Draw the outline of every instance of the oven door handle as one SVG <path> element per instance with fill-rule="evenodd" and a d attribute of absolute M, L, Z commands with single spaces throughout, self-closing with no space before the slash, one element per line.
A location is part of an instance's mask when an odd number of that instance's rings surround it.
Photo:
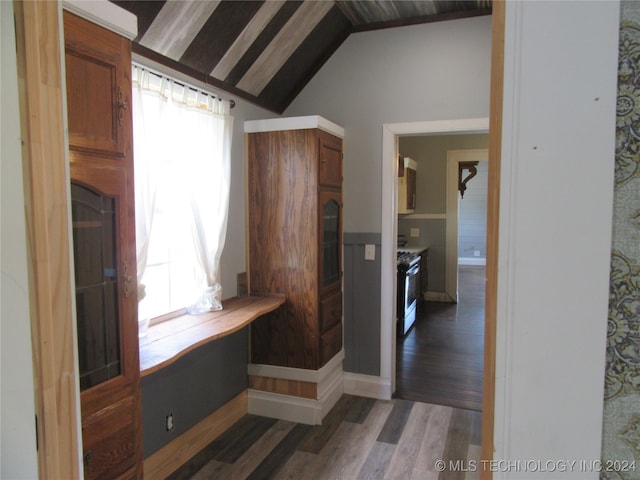
<path fill-rule="evenodd" d="M 421 264 L 417 263 L 416 264 L 412 266 L 407 270 L 406 275 L 414 275 L 418 273 L 419 273 L 420 265 Z"/>

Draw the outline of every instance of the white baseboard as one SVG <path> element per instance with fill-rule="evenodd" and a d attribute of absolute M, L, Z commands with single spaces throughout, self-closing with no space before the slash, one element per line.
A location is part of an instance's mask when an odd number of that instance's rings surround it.
<path fill-rule="evenodd" d="M 311 425 L 321 424 L 322 410 L 319 400 L 291 396 L 251 389 L 248 389 L 248 413 L 261 416 Z"/>
<path fill-rule="evenodd" d="M 312 399 L 251 389 L 248 390 L 248 413 L 278 419 L 313 425 L 321 424 L 322 420 L 344 393 L 343 383 L 343 365 L 344 351 L 343 350 L 318 371 L 265 365 L 249 364 L 249 374 L 266 377 L 311 382 L 317 385 L 317 399 Z"/>
<path fill-rule="evenodd" d="M 344 372 L 344 393 L 347 394 L 384 400 L 388 400 L 392 398 L 391 384 L 390 379 L 381 377 L 368 375 Z"/>
<path fill-rule="evenodd" d="M 480 265 L 485 266 L 486 264 L 486 258 L 474 257 L 462 257 L 458 258 L 458 265 Z"/>

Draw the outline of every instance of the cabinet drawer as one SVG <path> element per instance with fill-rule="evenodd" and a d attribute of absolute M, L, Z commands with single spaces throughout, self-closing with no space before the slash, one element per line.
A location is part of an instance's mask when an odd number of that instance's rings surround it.
<path fill-rule="evenodd" d="M 342 341 L 343 337 L 342 326 L 342 321 L 328 331 L 320 336 L 320 366 L 322 366 L 328 362 L 332 358 L 342 349 Z"/>
<path fill-rule="evenodd" d="M 327 331 L 337 323 L 341 321 L 342 315 L 342 293 L 339 291 L 321 299 L 320 304 L 320 332 L 322 333 Z"/>

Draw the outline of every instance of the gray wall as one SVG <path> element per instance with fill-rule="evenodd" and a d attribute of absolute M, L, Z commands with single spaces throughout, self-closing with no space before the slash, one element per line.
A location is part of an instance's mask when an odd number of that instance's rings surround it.
<path fill-rule="evenodd" d="M 488 134 L 464 134 L 462 135 L 427 135 L 399 137 L 399 151 L 402 156 L 408 156 L 417 161 L 416 183 L 417 185 L 415 214 L 446 214 L 446 186 L 447 152 L 453 150 L 488 148 Z M 446 219 L 434 219 L 416 218 L 411 215 L 398 215 L 398 235 L 404 235 L 409 244 L 429 245 L 429 292 L 445 292 Z M 410 237 L 410 228 L 420 228 L 420 236 L 416 238 Z M 461 219 L 459 216 L 459 226 L 461 231 L 466 231 Z M 470 195 L 466 193 L 464 202 L 459 202 L 459 208 L 463 209 L 462 205 Z"/>
<path fill-rule="evenodd" d="M 345 210 L 344 224 L 345 238 L 350 234 L 381 234 L 381 205 L 394 199 L 382 199 L 382 128 L 385 123 L 488 117 L 491 39 L 491 16 L 458 20 L 353 34 L 340 47 L 285 112 L 286 116 L 319 114 L 345 128 L 344 174 L 343 195 Z M 368 352 L 366 362 L 358 363 L 356 352 L 349 350 L 364 341 L 380 337 L 380 310 L 371 313 L 365 328 L 354 314 L 360 308 L 369 309 L 368 301 L 380 299 L 380 265 L 377 261 L 375 275 L 369 275 L 368 268 L 361 270 L 345 262 L 345 278 L 355 285 L 367 285 L 367 295 L 353 299 L 358 303 L 352 308 L 345 304 L 345 340 L 354 340 L 345 343 L 346 357 L 345 370 L 357 373 L 376 373 L 368 367 L 380 364 L 379 350 Z M 352 293 L 345 281 L 345 298 Z"/>
<path fill-rule="evenodd" d="M 285 116 L 319 114 L 345 128 L 344 193 L 345 214 L 344 227 L 346 232 L 381 232 L 381 204 L 391 199 L 381 199 L 382 125 L 388 123 L 488 117 L 491 38 L 491 16 L 473 18 L 352 34 L 321 69 L 285 112 Z"/>
<path fill-rule="evenodd" d="M 248 350 L 247 328 L 198 348 L 181 358 L 173 364 L 141 379 L 141 386 L 143 433 L 144 457 L 147 457 L 183 433 L 240 393 L 248 388 L 247 366 Z M 166 418 L 169 414 L 173 415 L 175 428 L 170 431 L 166 431 Z"/>
<path fill-rule="evenodd" d="M 379 315 L 380 309 L 380 273 L 381 269 L 380 254 L 381 237 L 379 233 L 373 233 L 351 234 L 347 233 L 344 237 L 344 341 L 345 356 L 343 366 L 346 371 L 362 373 L 376 376 L 380 374 L 380 363 L 379 359 L 380 343 Z M 374 260 L 364 260 L 365 244 L 375 244 L 376 255 Z"/>

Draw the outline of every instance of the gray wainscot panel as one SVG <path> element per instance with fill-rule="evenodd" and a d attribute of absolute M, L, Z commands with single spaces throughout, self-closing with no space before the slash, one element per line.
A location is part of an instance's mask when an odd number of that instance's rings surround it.
<path fill-rule="evenodd" d="M 381 271 L 380 253 L 381 233 L 344 233 L 344 339 L 345 349 L 344 370 L 348 372 L 378 376 L 380 372 L 380 293 Z M 374 244 L 376 251 L 375 260 L 365 260 L 365 244 Z"/>
<path fill-rule="evenodd" d="M 248 350 L 248 329 L 246 328 L 196 349 L 170 365 L 141 379 L 142 410 L 144 457 L 146 458 L 193 426 L 239 394 L 248 388 L 247 368 Z M 169 413 L 173 415 L 175 428 L 170 431 L 166 431 L 166 417 Z"/>

